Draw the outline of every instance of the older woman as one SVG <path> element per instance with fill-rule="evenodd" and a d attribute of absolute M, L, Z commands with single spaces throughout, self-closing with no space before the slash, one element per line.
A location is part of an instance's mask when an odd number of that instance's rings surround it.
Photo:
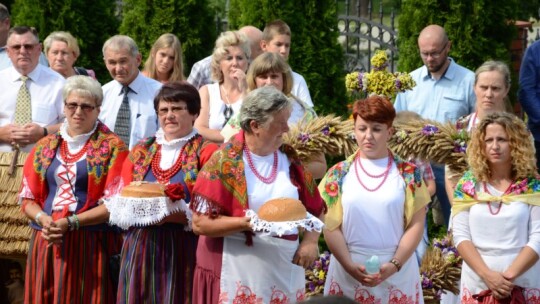
<path fill-rule="evenodd" d="M 303 299 L 305 280 L 304 268 L 309 267 L 318 256 L 318 232 L 305 232 L 302 242 L 298 242 L 297 230 L 280 238 L 252 233 L 250 218 L 245 216 L 246 208 L 256 211 L 267 201 L 274 198 L 285 197 L 299 199 L 311 214 L 321 217 L 325 208 L 310 174 L 306 174 L 292 149 L 282 144 L 282 134 L 288 131 L 287 121 L 291 111 L 291 105 L 287 97 L 273 87 L 264 87 L 250 92 L 244 101 L 240 113 L 242 131 L 217 151 L 211 158 L 200 173 L 195 184 L 192 210 L 196 211 L 193 217 L 193 231 L 200 235 L 197 251 L 197 262 L 194 279 L 193 303 L 236 303 L 247 300 L 268 303 L 277 298 L 291 302 Z"/>
<path fill-rule="evenodd" d="M 339 294 L 354 298 L 359 304 L 369 300 L 373 303 L 395 303 L 399 300 L 408 303 L 422 303 L 423 299 L 418 274 L 418 264 L 413 254 L 422 236 L 425 216 L 425 207 L 430 199 L 418 168 L 413 164 L 402 160 L 392 154 L 387 147 L 387 143 L 392 133 L 391 125 L 396 114 L 392 104 L 385 97 L 374 96 L 356 102 L 353 107 L 354 131 L 359 148 L 355 154 L 331 168 L 318 187 L 328 207 L 324 233 L 325 239 L 332 254 L 324 290 L 326 294 Z M 373 264 L 378 270 L 366 271 L 366 261 L 375 255 L 379 258 L 380 266 Z"/>
<path fill-rule="evenodd" d="M 471 133 L 478 123 L 486 116 L 495 112 L 502 112 L 509 109 L 510 105 L 507 97 L 511 83 L 511 77 L 509 69 L 505 63 L 498 61 L 485 61 L 475 72 L 475 78 L 474 91 L 476 95 L 476 111 L 466 116 L 459 118 L 455 125 L 459 131 Z M 446 190 L 449 198 L 453 197 L 454 188 L 461 175 L 451 172 L 446 166 L 445 183 Z"/>
<path fill-rule="evenodd" d="M 40 140 L 29 155 L 24 167 L 23 187 L 20 195 L 24 214 L 31 220 L 32 231 L 26 268 L 25 295 L 25 303 L 62 303 L 74 301 L 80 303 L 114 303 L 116 295 L 109 268 L 109 260 L 111 256 L 120 253 L 122 241 L 121 235 L 106 224 L 108 217 L 107 209 L 99 201 L 110 184 L 118 183 L 122 165 L 128 151 L 124 143 L 102 123 L 97 120 L 103 96 L 101 86 L 96 80 L 85 76 L 75 76 L 68 78 L 63 89 L 64 107 L 66 121 L 61 127 L 59 132 L 48 136 Z"/>
<path fill-rule="evenodd" d="M 201 115 L 197 118 L 195 126 L 202 136 L 209 140 L 216 142 L 223 142 L 224 139 L 220 132 L 231 117 L 240 110 L 245 90 L 245 74 L 247 70 L 251 51 L 248 41 L 244 34 L 237 32 L 228 31 L 221 34 L 216 41 L 211 64 L 211 74 L 216 83 L 205 85 L 200 89 L 201 103 Z"/>
<path fill-rule="evenodd" d="M 453 217 L 453 235 L 458 250 L 464 261 L 461 279 L 461 303 L 477 303 L 471 296 L 489 288 L 495 298 L 500 299 L 509 297 L 513 288 L 518 286 L 523 288 L 527 303 L 537 303 L 540 290 L 540 266 L 538 262 L 540 250 L 540 181 L 538 180 L 533 141 L 523 121 L 511 114 L 500 112 L 485 116 L 475 130 L 467 151 L 470 168 L 457 184 L 454 196 Z"/>
<path fill-rule="evenodd" d="M 156 80 L 162 83 L 164 83 L 184 80 L 182 58 L 182 49 L 180 41 L 175 34 L 167 33 L 160 36 L 154 43 L 150 51 L 150 55 L 146 61 L 144 66 L 143 75 Z"/>
<path fill-rule="evenodd" d="M 197 238 L 192 232 L 185 229 L 188 225 L 185 207 L 171 210 L 170 214 L 162 218 L 155 214 L 148 214 L 156 224 L 137 228 L 135 221 L 126 234 L 122 250 L 119 287 L 118 292 L 118 303 L 137 303 L 148 301 L 158 303 L 191 303 L 192 280 L 195 263 L 195 253 Z M 132 181 L 156 182 L 167 185 L 181 185 L 183 195 L 176 204 L 184 205 L 191 201 L 191 191 L 203 162 L 203 158 L 207 159 L 216 148 L 207 144 L 192 126 L 200 111 L 200 98 L 196 89 L 186 82 L 171 82 L 163 86 L 154 100 L 155 109 L 159 119 L 160 127 L 155 136 L 138 143 L 131 151 L 122 171 L 123 184 L 127 185 Z M 149 205 L 141 205 L 137 213 L 147 213 Z M 112 219 L 118 210 L 108 204 Z"/>
<path fill-rule="evenodd" d="M 56 31 L 49 34 L 44 41 L 44 49 L 50 68 L 59 73 L 66 78 L 75 75 L 85 75 L 95 78 L 95 74 L 93 70 L 88 70 L 81 67 L 74 67 L 74 64 L 79 56 L 80 52 L 77 40 L 68 32 Z"/>

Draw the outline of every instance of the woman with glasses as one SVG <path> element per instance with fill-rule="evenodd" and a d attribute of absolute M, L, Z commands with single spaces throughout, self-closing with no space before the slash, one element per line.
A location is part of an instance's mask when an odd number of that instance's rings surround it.
<path fill-rule="evenodd" d="M 81 67 L 73 67 L 80 54 L 80 51 L 77 40 L 69 32 L 59 31 L 50 33 L 44 41 L 44 49 L 50 68 L 59 73 L 66 78 L 75 75 L 83 75 L 95 78 L 95 72 Z"/>
<path fill-rule="evenodd" d="M 156 182 L 165 185 L 179 195 L 173 199 L 173 204 L 165 217 L 148 211 L 151 206 L 140 204 L 136 209 L 137 214 L 146 213 L 150 223 L 156 223 L 140 226 L 137 222 L 127 223 L 131 226 L 126 233 L 121 256 L 119 285 L 117 299 L 117 303 L 191 303 L 191 294 L 197 237 L 191 231 L 186 212 L 192 197 L 191 193 L 200 168 L 218 146 L 204 140 L 192 126 L 200 113 L 200 99 L 198 91 L 187 82 L 173 82 L 164 85 L 153 100 L 160 126 L 155 135 L 140 142 L 131 151 L 122 171 L 122 185 L 128 185 L 133 181 Z M 115 212 L 122 211 L 107 203 L 112 219 Z"/>
<path fill-rule="evenodd" d="M 84 76 L 73 76 L 67 79 L 62 92 L 65 104 L 64 109 L 66 120 L 57 133 L 51 134 L 41 139 L 31 151 L 24 167 L 23 186 L 20 195 L 23 213 L 31 220 L 32 233 L 26 267 L 25 292 L 25 303 L 114 303 L 116 298 L 115 289 L 109 266 L 110 257 L 120 253 L 122 238 L 119 232 L 107 224 L 108 211 L 100 201 L 109 185 L 118 183 L 122 165 L 128 151 L 122 140 L 97 119 L 99 114 L 103 96 L 101 85 L 92 78 Z"/>
<path fill-rule="evenodd" d="M 221 34 L 216 41 L 211 64 L 211 74 L 213 79 L 216 83 L 203 86 L 200 90 L 201 102 L 201 112 L 194 125 L 203 137 L 214 142 L 223 142 L 224 139 L 220 132 L 231 117 L 240 110 L 244 94 L 246 89 L 245 78 L 251 51 L 248 40 L 243 33 L 228 31 Z"/>

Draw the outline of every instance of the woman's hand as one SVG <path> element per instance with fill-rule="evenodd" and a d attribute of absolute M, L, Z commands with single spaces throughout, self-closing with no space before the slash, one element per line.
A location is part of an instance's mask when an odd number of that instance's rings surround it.
<path fill-rule="evenodd" d="M 300 244 L 293 258 L 293 263 L 302 267 L 306 269 L 307 268 L 312 266 L 314 262 L 318 257 L 319 254 L 318 249 L 318 244 L 315 242 L 303 240 Z"/>
<path fill-rule="evenodd" d="M 392 275 L 396 273 L 397 271 L 397 269 L 395 265 L 391 263 L 387 262 L 387 263 L 382 264 L 380 268 L 380 279 L 379 284 L 384 281 Z"/>
<path fill-rule="evenodd" d="M 68 228 L 67 218 L 62 218 L 55 221 L 52 221 L 46 224 L 42 221 L 44 224 L 42 228 L 42 234 L 43 238 L 49 242 L 49 245 L 62 243 L 62 239 Z"/>
<path fill-rule="evenodd" d="M 357 264 L 351 261 L 351 263 L 343 266 L 346 271 L 354 278 L 364 286 L 373 287 L 377 286 L 380 282 L 380 273 L 372 274 L 368 274 L 365 269 L 365 265 Z"/>
<path fill-rule="evenodd" d="M 504 278 L 503 274 L 495 271 L 490 270 L 481 278 L 487 286 L 492 292 L 493 296 L 497 299 L 503 299 L 509 297 L 514 286 L 513 286 L 512 282 Z"/>
<path fill-rule="evenodd" d="M 246 75 L 244 71 L 243 70 L 238 68 L 239 69 L 235 69 L 232 74 L 232 78 L 236 81 L 237 81 L 238 90 L 243 93 L 244 92 L 246 91 L 247 87 Z"/>

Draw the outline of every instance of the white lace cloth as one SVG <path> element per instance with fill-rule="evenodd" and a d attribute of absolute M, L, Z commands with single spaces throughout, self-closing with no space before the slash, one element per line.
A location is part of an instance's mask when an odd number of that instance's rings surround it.
<path fill-rule="evenodd" d="M 117 226 L 123 229 L 127 229 L 131 227 L 139 227 L 150 226 L 159 223 L 167 216 L 177 212 L 185 212 L 188 222 L 184 229 L 187 231 L 192 230 L 192 213 L 188 205 L 183 199 L 178 201 L 172 201 L 167 197 L 141 198 L 128 198 L 117 195 L 103 201 L 110 214 L 109 219 L 109 223 Z"/>
<path fill-rule="evenodd" d="M 278 236 L 288 235 L 297 233 L 297 228 L 303 228 L 309 231 L 314 231 L 321 232 L 324 224 L 321 220 L 309 213 L 308 212 L 305 219 L 295 221 L 277 222 L 270 222 L 260 219 L 255 211 L 248 209 L 246 212 L 246 217 L 251 217 L 250 223 L 254 232 L 261 232 L 263 235 Z"/>

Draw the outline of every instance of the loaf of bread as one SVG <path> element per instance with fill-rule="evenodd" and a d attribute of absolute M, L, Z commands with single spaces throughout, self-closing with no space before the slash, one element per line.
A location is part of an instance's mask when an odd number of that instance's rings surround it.
<path fill-rule="evenodd" d="M 305 219 L 307 215 L 306 209 L 301 201 L 295 199 L 287 198 L 279 198 L 270 200 L 265 203 L 259 208 L 258 215 L 260 219 L 271 222 L 276 222 L 293 221 Z"/>
<path fill-rule="evenodd" d="M 131 184 L 125 187 L 121 191 L 121 197 L 144 198 L 161 197 L 165 196 L 165 186 L 161 184 L 157 183 L 136 182 L 132 182 Z"/>

